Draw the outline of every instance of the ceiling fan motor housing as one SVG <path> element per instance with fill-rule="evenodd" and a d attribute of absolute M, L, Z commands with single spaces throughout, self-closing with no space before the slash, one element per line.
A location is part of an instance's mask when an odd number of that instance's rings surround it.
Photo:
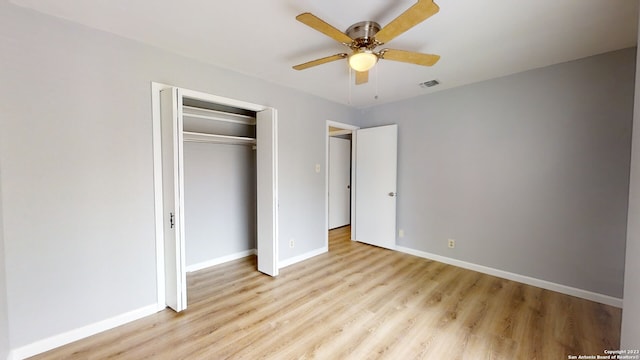
<path fill-rule="evenodd" d="M 352 25 L 347 29 L 346 33 L 350 38 L 354 39 L 354 43 L 352 44 L 352 48 L 365 48 L 372 49 L 372 47 L 375 47 L 374 38 L 376 33 L 380 31 L 381 27 L 378 23 L 371 21 L 362 21 Z"/>

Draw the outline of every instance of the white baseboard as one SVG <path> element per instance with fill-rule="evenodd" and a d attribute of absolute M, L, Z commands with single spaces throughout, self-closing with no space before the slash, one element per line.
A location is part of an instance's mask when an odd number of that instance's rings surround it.
<path fill-rule="evenodd" d="M 243 258 L 252 255 L 256 255 L 256 249 L 252 249 L 217 258 L 203 262 L 187 266 L 186 269 L 187 272 L 192 272 L 204 269 L 213 266 L 225 263 L 231 261 Z"/>
<path fill-rule="evenodd" d="M 119 326 L 131 322 L 158 312 L 158 306 L 155 304 L 138 309 L 79 328 L 60 334 L 11 350 L 9 357 L 10 360 L 20 360 L 43 353 L 50 350 L 70 343 L 93 335 Z"/>
<path fill-rule="evenodd" d="M 328 252 L 328 247 L 323 247 L 288 259 L 280 262 L 279 261 L 278 268 L 281 269 L 286 267 L 311 258 L 322 254 Z"/>
<path fill-rule="evenodd" d="M 432 260 L 467 269 L 510 280 L 561 293 L 616 307 L 623 308 L 623 300 L 618 298 L 568 286 L 526 276 L 492 268 L 463 261 L 421 251 L 399 246 L 395 250 L 405 253 Z"/>

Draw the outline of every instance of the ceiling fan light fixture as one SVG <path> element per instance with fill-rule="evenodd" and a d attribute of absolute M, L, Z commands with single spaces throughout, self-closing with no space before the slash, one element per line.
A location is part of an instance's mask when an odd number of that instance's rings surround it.
<path fill-rule="evenodd" d="M 370 70 L 377 63 L 378 59 L 376 54 L 369 50 L 358 50 L 352 54 L 349 58 L 349 64 L 352 69 L 359 72 L 364 72 Z"/>

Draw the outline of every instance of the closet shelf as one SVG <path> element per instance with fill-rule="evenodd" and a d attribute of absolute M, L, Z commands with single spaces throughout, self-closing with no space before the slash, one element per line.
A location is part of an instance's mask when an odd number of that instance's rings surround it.
<path fill-rule="evenodd" d="M 183 108 L 183 116 L 186 117 L 196 118 L 219 121 L 248 125 L 255 126 L 256 122 L 255 118 L 251 116 L 231 113 L 207 109 L 184 105 Z"/>
<path fill-rule="evenodd" d="M 183 140 L 186 142 L 198 142 L 215 143 L 219 143 L 239 145 L 256 145 L 256 138 L 234 136 L 211 134 L 205 133 L 191 132 L 183 131 Z"/>

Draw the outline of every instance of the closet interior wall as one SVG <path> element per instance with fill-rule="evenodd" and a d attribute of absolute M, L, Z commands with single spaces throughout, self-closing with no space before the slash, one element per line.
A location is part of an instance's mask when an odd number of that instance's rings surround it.
<path fill-rule="evenodd" d="M 254 252 L 256 247 L 256 164 L 255 141 L 255 112 L 247 111 L 185 98 L 183 110 L 184 148 L 184 190 L 186 266 L 188 271 L 194 271 L 221 262 L 221 259 L 239 257 Z"/>

